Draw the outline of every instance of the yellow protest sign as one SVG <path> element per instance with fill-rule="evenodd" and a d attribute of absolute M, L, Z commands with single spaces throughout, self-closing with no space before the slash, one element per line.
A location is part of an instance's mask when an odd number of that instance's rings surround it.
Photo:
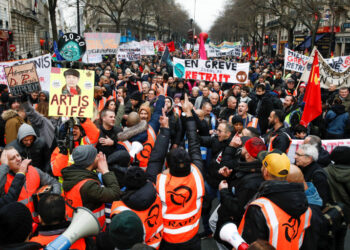
<path fill-rule="evenodd" d="M 49 116 L 79 117 L 93 118 L 93 105 L 94 83 L 94 71 L 73 69 L 57 68 L 52 68 L 50 78 L 50 93 Z"/>

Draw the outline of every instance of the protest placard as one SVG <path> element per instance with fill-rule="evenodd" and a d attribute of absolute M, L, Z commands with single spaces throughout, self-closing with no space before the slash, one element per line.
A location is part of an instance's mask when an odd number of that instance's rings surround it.
<path fill-rule="evenodd" d="M 89 54 L 113 54 L 115 55 L 119 46 L 120 40 L 120 33 L 85 33 L 84 35 L 85 37 L 87 48 L 86 52 Z"/>
<path fill-rule="evenodd" d="M 322 140 L 322 147 L 327 151 L 330 153 L 334 150 L 335 147 L 340 146 L 346 146 L 350 147 L 350 139 L 343 139 L 341 140 Z M 303 140 L 292 140 L 292 141 L 291 145 L 288 151 L 288 156 L 291 162 L 294 163 L 294 159 L 296 151 L 298 150 L 299 146 L 303 144 Z"/>
<path fill-rule="evenodd" d="M 232 83 L 237 83 L 244 84 L 248 82 L 249 63 L 238 63 L 226 61 L 212 60 L 189 59 L 185 59 L 173 58 L 174 71 L 174 77 L 189 79 L 211 81 L 225 82 Z"/>
<path fill-rule="evenodd" d="M 52 68 L 51 77 L 49 111 L 49 116 L 79 117 L 92 118 L 93 114 L 94 77 L 95 71 L 60 68 Z"/>
<path fill-rule="evenodd" d="M 122 44 L 118 49 L 117 56 L 117 60 L 119 61 L 123 60 L 130 61 L 137 61 L 141 59 L 141 51 L 140 44 L 137 42 L 130 42 L 128 43 Z"/>
<path fill-rule="evenodd" d="M 1 62 L 0 65 L 0 84 L 4 84 L 7 85 L 7 80 L 4 68 L 7 67 L 18 65 L 25 64 L 32 62 L 35 64 L 36 70 L 42 90 L 49 91 L 50 89 L 50 83 L 51 61 L 51 57 L 50 53 L 45 55 L 29 59 L 7 62 Z"/>
<path fill-rule="evenodd" d="M 242 56 L 242 49 L 240 45 L 238 45 L 233 48 L 225 49 L 218 49 L 214 47 L 210 46 L 208 46 L 207 52 L 207 56 L 210 57 L 214 58 L 219 57 L 229 56 L 238 57 Z"/>
<path fill-rule="evenodd" d="M 151 41 L 141 41 L 140 43 L 141 55 L 147 55 L 145 56 L 151 55 L 149 56 L 154 55 L 155 55 L 155 51 L 153 42 Z"/>
<path fill-rule="evenodd" d="M 104 60 L 102 60 L 102 55 L 100 54 L 88 54 L 86 52 L 82 58 L 83 63 L 87 64 L 91 64 L 100 63 Z"/>
<path fill-rule="evenodd" d="M 13 96 L 17 96 L 26 93 L 38 92 L 41 90 L 38 76 L 36 70 L 35 65 L 32 61 L 30 63 L 18 65 L 11 66 L 6 68 L 4 68 L 9 88 L 10 88 L 10 92 Z"/>
<path fill-rule="evenodd" d="M 309 57 L 298 53 L 291 50 L 287 48 L 285 48 L 284 61 L 284 69 L 286 70 L 290 70 L 298 72 L 303 72 L 308 62 L 309 58 Z"/>

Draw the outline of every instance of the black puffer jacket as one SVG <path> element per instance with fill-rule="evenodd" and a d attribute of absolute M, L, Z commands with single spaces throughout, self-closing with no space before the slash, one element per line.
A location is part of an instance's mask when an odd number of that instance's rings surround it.
<path fill-rule="evenodd" d="M 264 181 L 261 186 L 257 198 L 262 197 L 266 197 L 278 206 L 289 215 L 294 218 L 298 218 L 305 213 L 308 207 L 307 199 L 302 185 L 298 183 L 290 183 L 283 181 Z M 253 205 L 247 208 L 244 227 L 242 234 L 242 236 L 247 243 L 251 243 L 258 239 L 269 240 L 269 230 L 266 223 L 266 220 L 262 212 L 260 207 Z M 310 234 L 310 227 L 306 230 L 302 248 L 305 249 L 314 249 Z"/>
<path fill-rule="evenodd" d="M 175 144 L 179 145 L 181 143 L 182 139 L 182 128 L 181 119 L 178 115 L 174 113 L 173 109 L 166 114 L 169 119 L 170 138 L 170 141 L 171 145 Z"/>
<path fill-rule="evenodd" d="M 224 179 L 223 176 L 218 173 L 219 169 L 223 166 L 224 166 L 222 160 L 223 156 L 223 152 L 226 147 L 228 147 L 232 139 L 232 136 L 226 140 L 225 140 L 221 142 L 219 141 L 217 136 L 212 137 L 210 136 L 202 136 L 204 137 L 200 137 L 200 145 L 206 147 L 211 148 L 212 152 L 212 159 L 210 163 L 209 168 L 206 173 L 205 178 L 209 185 L 214 188 L 217 189 L 220 182 Z"/>
<path fill-rule="evenodd" d="M 115 126 L 110 130 L 108 130 L 104 129 L 103 125 L 100 125 L 99 127 L 100 133 L 99 138 L 106 138 L 107 136 L 114 141 L 114 144 L 111 146 L 103 146 L 99 141 L 96 146 L 96 147 L 99 152 L 103 152 L 106 156 L 107 157 L 113 153 L 116 149 L 116 147 L 118 140 L 118 133 L 123 131 L 119 126 Z"/>

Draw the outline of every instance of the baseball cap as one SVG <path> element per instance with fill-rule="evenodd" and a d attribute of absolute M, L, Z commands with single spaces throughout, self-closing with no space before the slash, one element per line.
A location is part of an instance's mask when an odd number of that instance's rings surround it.
<path fill-rule="evenodd" d="M 279 177 L 285 177 L 288 175 L 290 167 L 290 161 L 287 155 L 281 151 L 276 149 L 270 152 L 266 151 L 262 151 L 258 154 L 257 158 L 262 162 L 262 166 L 266 168 L 268 172 L 274 176 Z"/>

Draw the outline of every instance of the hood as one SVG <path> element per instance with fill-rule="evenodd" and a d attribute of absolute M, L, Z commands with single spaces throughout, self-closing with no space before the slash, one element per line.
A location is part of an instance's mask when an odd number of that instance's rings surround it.
<path fill-rule="evenodd" d="M 335 165 L 331 164 L 330 166 L 325 169 L 328 174 L 332 177 L 338 182 L 346 184 L 350 182 L 350 166 L 348 165 Z"/>
<path fill-rule="evenodd" d="M 34 242 L 25 242 L 21 243 L 17 243 L 8 245 L 2 245 L 1 244 L 0 249 L 5 250 L 36 250 L 43 249 L 43 247 L 40 243 Z"/>
<path fill-rule="evenodd" d="M 25 123 L 21 125 L 18 131 L 17 138 L 18 142 L 21 143 L 22 139 L 26 137 L 26 136 L 30 136 L 31 135 L 35 137 L 36 140 L 37 136 L 32 126 L 29 125 Z"/>
<path fill-rule="evenodd" d="M 262 183 L 259 189 L 258 194 L 259 197 L 265 197 L 269 199 L 277 205 L 284 211 L 294 218 L 298 218 L 307 210 L 308 206 L 308 202 L 305 193 L 303 184 L 297 183 L 289 183 L 285 181 L 279 181 L 269 180 L 271 181 L 266 181 Z"/>
<path fill-rule="evenodd" d="M 76 184 L 82 180 L 87 179 L 92 179 L 100 181 L 99 180 L 97 174 L 91 171 L 85 169 L 77 168 L 74 164 L 70 166 L 65 168 L 61 171 L 63 179 L 63 184 L 62 186 L 64 191 L 66 192 L 72 189 Z"/>
<path fill-rule="evenodd" d="M 331 162 L 331 160 L 329 152 L 327 151 L 322 147 L 319 150 L 319 156 L 317 162 L 318 163 L 323 166 L 328 166 Z"/>
<path fill-rule="evenodd" d="M 18 115 L 17 111 L 13 110 L 14 109 L 10 109 L 5 111 L 4 111 L 1 116 L 4 121 L 6 121 L 12 118 L 17 116 Z"/>
<path fill-rule="evenodd" d="M 123 131 L 123 132 L 118 133 L 117 138 L 118 136 L 118 141 L 124 141 L 129 139 L 147 130 L 148 126 L 147 122 L 143 120 L 137 124 L 131 127 L 125 127 Z"/>
<path fill-rule="evenodd" d="M 156 199 L 156 195 L 157 197 L 156 191 L 152 183 L 151 182 L 147 182 L 144 186 L 137 190 L 133 190 L 127 191 L 125 193 L 121 198 L 122 201 L 130 208 L 134 210 L 141 211 L 148 209 L 154 202 Z"/>
<path fill-rule="evenodd" d="M 336 104 L 334 105 L 333 105 L 331 109 L 338 115 L 342 114 L 346 112 L 345 110 L 345 106 L 344 105 Z"/>
<path fill-rule="evenodd" d="M 39 93 L 41 93 L 45 94 L 45 95 L 47 99 L 47 101 L 51 100 L 49 98 L 49 92 L 44 90 Z"/>
<path fill-rule="evenodd" d="M 260 161 L 256 160 L 257 161 L 250 162 L 240 161 L 238 162 L 238 166 L 236 169 L 237 172 L 235 174 L 237 178 L 241 178 L 243 176 L 247 174 L 254 173 L 260 173 L 261 175 L 261 167 L 262 165 Z"/>

